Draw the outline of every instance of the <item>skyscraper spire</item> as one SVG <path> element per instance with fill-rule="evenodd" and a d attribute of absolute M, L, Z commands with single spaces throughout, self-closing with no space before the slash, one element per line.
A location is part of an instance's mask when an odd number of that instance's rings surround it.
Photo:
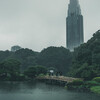
<path fill-rule="evenodd" d="M 81 11 L 80 7 L 79 2 L 78 0 L 70 0 L 70 3 L 68 9 L 68 14 L 69 16 L 74 13 L 75 14 L 77 15 L 81 15 Z"/>
<path fill-rule="evenodd" d="M 68 6 L 68 15 L 66 19 L 66 42 L 67 48 L 71 51 L 73 51 L 75 47 L 81 46 L 79 45 L 81 44 L 84 42 L 83 29 L 83 17 L 81 13 L 81 9 L 79 3 L 79 1 L 77 0 L 70 0 L 70 2 Z"/>

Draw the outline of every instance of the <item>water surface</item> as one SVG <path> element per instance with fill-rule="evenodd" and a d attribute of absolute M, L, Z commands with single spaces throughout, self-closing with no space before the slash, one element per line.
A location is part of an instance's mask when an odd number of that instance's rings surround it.
<path fill-rule="evenodd" d="M 43 83 L 29 82 L 0 82 L 0 100 L 100 100 L 100 96 L 94 94 L 88 93 L 83 93 L 68 91 L 62 87 L 52 85 L 48 85 Z"/>

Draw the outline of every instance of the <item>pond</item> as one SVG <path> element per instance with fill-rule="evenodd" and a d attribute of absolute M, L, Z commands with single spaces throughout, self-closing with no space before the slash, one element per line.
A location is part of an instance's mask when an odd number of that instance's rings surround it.
<path fill-rule="evenodd" d="M 0 82 L 0 100 L 100 100 L 100 96 L 90 93 L 83 93 L 68 91 L 62 87 L 52 85 L 48 85 L 44 83 L 36 82 Z"/>

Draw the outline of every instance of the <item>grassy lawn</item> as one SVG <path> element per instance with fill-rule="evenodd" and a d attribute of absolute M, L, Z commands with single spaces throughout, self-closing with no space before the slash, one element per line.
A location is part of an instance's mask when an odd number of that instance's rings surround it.
<path fill-rule="evenodd" d="M 95 93 L 100 94 L 100 86 L 93 86 L 95 87 L 91 87 L 91 91 Z"/>

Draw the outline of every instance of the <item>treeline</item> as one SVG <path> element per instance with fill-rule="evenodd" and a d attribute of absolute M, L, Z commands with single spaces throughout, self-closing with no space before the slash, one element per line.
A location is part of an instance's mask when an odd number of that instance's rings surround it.
<path fill-rule="evenodd" d="M 23 73 L 28 76 L 31 76 L 27 74 L 29 74 L 28 72 L 31 72 L 32 75 L 35 76 L 43 73 L 37 73 L 41 71 L 38 71 L 44 69 L 43 74 L 47 73 L 44 71 L 48 71 L 49 69 L 53 69 L 57 72 L 61 72 L 64 75 L 70 76 L 72 77 L 83 78 L 86 80 L 90 80 L 95 77 L 99 77 L 100 75 L 100 31 L 97 31 L 97 32 L 93 34 L 93 36 L 88 42 L 81 45 L 80 47 L 76 48 L 75 48 L 74 52 L 70 52 L 70 51 L 63 47 L 49 47 L 44 49 L 40 52 L 36 52 L 29 49 L 21 49 L 15 52 L 7 51 L 0 51 L 0 76 L 6 75 L 10 76 L 14 76 L 14 73 L 18 73 L 22 74 Z M 31 69 L 33 70 L 33 74 L 32 74 Z M 40 67 L 38 67 L 38 66 L 42 66 Z M 36 65 L 37 67 L 36 69 Z"/>
<path fill-rule="evenodd" d="M 49 47 L 45 49 L 44 49 L 40 52 L 36 52 L 29 49 L 21 49 L 15 52 L 7 51 L 0 51 L 0 74 L 1 78 L 2 78 L 10 76 L 10 79 L 13 80 L 19 78 L 20 75 L 22 74 L 30 77 L 31 79 L 31 77 L 36 76 L 43 73 L 43 74 L 47 73 L 45 72 L 51 69 L 53 69 L 57 72 L 60 72 L 64 74 L 65 75 L 69 70 L 70 65 L 71 67 L 72 57 L 72 53 L 70 51 L 63 47 Z M 31 74 L 34 76 L 30 76 Z M 35 71 L 39 70 L 38 71 L 38 72 Z M 29 74 L 30 71 L 30 75 Z M 19 69 L 16 69 L 17 68 Z"/>
<path fill-rule="evenodd" d="M 21 63 L 17 60 L 13 59 L 9 59 L 2 61 L 0 64 L 0 81 L 16 81 L 31 80 L 35 78 L 35 77 L 41 74 L 45 75 L 47 72 L 47 68 L 43 66 L 38 65 L 36 66 L 29 67 L 28 69 L 23 71 L 23 72 L 20 71 L 20 67 Z"/>
<path fill-rule="evenodd" d="M 97 32 L 93 34 L 93 36 L 88 42 L 81 45 L 80 47 L 76 48 L 73 54 L 73 61 L 72 66 L 69 73 L 70 76 L 82 78 L 86 80 L 90 80 L 94 78 L 95 77 L 100 77 L 100 30 L 97 31 Z"/>

